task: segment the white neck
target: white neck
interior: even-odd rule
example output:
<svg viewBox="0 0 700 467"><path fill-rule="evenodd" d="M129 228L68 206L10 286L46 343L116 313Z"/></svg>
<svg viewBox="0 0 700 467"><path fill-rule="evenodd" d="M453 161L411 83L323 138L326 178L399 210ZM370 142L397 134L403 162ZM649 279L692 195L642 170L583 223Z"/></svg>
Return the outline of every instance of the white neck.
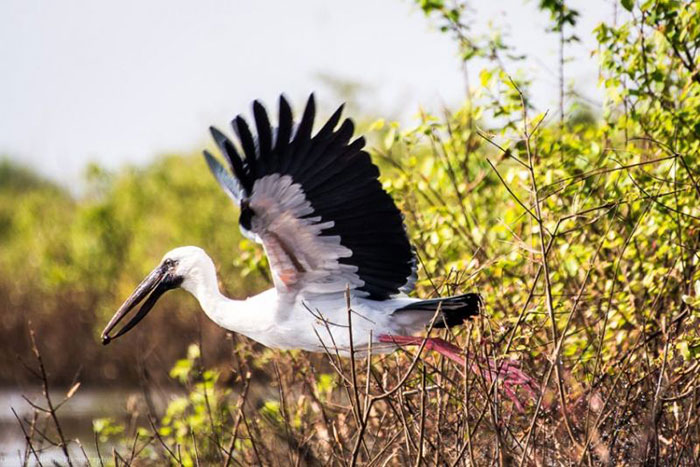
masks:
<svg viewBox="0 0 700 467"><path fill-rule="evenodd" d="M201 307L207 316L218 325L235 332L243 332L245 328L245 314L242 308L244 301L234 300L225 296L220 292L214 264L207 256L206 261L202 261L190 269L183 282L181 287L189 292L198 300Z"/></svg>
<svg viewBox="0 0 700 467"><path fill-rule="evenodd" d="M175 275L182 277L181 287L196 297L201 307L208 317L218 325L226 329L249 336L255 336L265 332L275 320L277 306L277 295L274 289L246 300L234 300L223 296L219 290L215 266L212 260L201 248L189 246L176 248L165 255L164 260L169 259L174 261L176 265Z"/></svg>

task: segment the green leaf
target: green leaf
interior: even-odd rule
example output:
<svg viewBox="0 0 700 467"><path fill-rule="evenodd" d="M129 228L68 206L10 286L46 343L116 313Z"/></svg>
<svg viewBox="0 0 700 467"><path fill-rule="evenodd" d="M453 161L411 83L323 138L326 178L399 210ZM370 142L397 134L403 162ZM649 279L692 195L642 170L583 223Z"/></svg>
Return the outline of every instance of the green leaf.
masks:
<svg viewBox="0 0 700 467"><path fill-rule="evenodd" d="M480 82L480 83L482 87L486 87L488 86L491 79L492 75L491 71L487 69L482 69L479 74Z"/></svg>

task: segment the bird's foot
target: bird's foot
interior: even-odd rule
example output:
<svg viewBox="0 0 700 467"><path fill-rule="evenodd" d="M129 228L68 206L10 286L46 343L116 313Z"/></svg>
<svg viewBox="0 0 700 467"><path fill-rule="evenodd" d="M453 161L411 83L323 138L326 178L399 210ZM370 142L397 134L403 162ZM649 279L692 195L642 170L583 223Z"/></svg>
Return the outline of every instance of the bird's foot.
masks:
<svg viewBox="0 0 700 467"><path fill-rule="evenodd" d="M470 363L470 368L472 372L482 377L490 384L497 380L502 386L504 393L513 403L520 412L524 411L523 403L517 394L517 389L522 389L529 396L531 400L536 400L538 392L537 386L533 378L528 375L520 369L518 363L508 360L503 360L499 362L492 358L478 357Z"/></svg>
<svg viewBox="0 0 700 467"><path fill-rule="evenodd" d="M468 365L462 349L440 338L424 338L412 336L379 335L379 341L385 343L391 343L401 346L420 346L425 339L425 348L439 353L463 367L468 366L471 371L482 378L490 384L496 380L501 383L504 392L507 398L512 401L516 408L520 411L524 411L523 404L516 393L518 388L523 389L532 399L536 399L538 391L534 380L520 369L516 362L505 360L499 363L491 358L478 357L469 359Z"/></svg>

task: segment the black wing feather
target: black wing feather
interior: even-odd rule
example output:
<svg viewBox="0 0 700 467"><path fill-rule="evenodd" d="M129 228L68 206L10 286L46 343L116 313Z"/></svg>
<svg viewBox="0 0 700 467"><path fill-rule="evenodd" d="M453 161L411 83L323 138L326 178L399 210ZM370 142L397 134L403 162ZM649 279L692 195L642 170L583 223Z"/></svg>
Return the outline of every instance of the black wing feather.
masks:
<svg viewBox="0 0 700 467"><path fill-rule="evenodd" d="M313 123L315 115L315 100L312 93L309 98L300 123L297 129L294 140L296 142L310 142Z"/></svg>
<svg viewBox="0 0 700 467"><path fill-rule="evenodd" d="M293 124L293 115L290 107L284 96L280 96L279 103L279 115L277 135L274 152L276 153L280 163L279 167L280 173L286 173L285 170L288 166L290 159L288 151Z"/></svg>
<svg viewBox="0 0 700 467"><path fill-rule="evenodd" d="M257 138L252 135L246 121L239 115L232 123L245 155L244 160L229 140L213 128L212 135L230 163L234 174L243 188L245 197L251 195L255 180L274 174L291 176L293 183L297 183L314 211L302 217L333 223L321 231L320 236L340 236L340 245L352 251L352 256L338 258L338 263L356 266L359 279L365 284L357 288L377 300L386 299L410 286L415 272L415 257L406 233L401 214L378 180L379 171L363 148L366 141L361 137L351 141L355 128L351 119L346 119L338 126L344 106L338 108L316 134L312 135L316 107L313 94L308 100L300 121L295 130L291 108L284 97L280 96L278 127L273 131L265 108L257 100L252 104ZM227 182L220 172L217 176L221 183ZM221 171L215 165L208 161L213 170Z"/></svg>
<svg viewBox="0 0 700 467"><path fill-rule="evenodd" d="M266 173L265 168L265 158L258 158L256 152L254 139L246 121L240 114L232 122L232 126L235 132L238 137L245 155L247 164L250 170L250 175L257 179L261 177Z"/></svg>
<svg viewBox="0 0 700 467"><path fill-rule="evenodd" d="M249 193L252 189L252 180L244 166L244 161L238 153L231 141L222 133L218 130L214 126L210 127L210 131L217 145L225 156L235 177L239 180L244 189Z"/></svg>
<svg viewBox="0 0 700 467"><path fill-rule="evenodd" d="M272 146L272 131L269 119L266 110L258 100L253 102L253 111L256 124L258 139L258 157L262 158L266 155L271 154ZM268 163L271 169L275 169L275 164Z"/></svg>
<svg viewBox="0 0 700 467"><path fill-rule="evenodd" d="M315 137L319 139L323 139L332 134L333 131L337 125L340 120L341 115L344 108L344 104L338 107L328 120L319 131Z"/></svg>

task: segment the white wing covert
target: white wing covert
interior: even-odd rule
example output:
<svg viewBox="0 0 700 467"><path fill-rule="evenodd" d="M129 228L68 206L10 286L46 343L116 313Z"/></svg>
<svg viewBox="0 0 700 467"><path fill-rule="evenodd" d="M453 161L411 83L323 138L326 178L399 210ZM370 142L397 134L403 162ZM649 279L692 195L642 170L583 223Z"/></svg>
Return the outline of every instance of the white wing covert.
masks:
<svg viewBox="0 0 700 467"><path fill-rule="evenodd" d="M290 107L284 97L280 97L278 127L273 129L263 106L257 100L252 104L257 134L255 138L241 115L233 120L232 125L240 143L241 153L226 136L212 127L211 132L218 146L228 162L233 176L210 154L205 151L206 160L212 172L224 190L240 207L240 226L244 234L262 244L269 259L274 282L279 293L340 293L348 286L372 299L381 300L412 289L416 274L416 261L407 236L401 214L378 180L379 171L363 148L365 143L361 137L351 142L354 126L351 120L345 119L336 131L342 110L342 105L316 134L312 136L315 105L313 95L308 100L302 119L295 129Z"/></svg>

